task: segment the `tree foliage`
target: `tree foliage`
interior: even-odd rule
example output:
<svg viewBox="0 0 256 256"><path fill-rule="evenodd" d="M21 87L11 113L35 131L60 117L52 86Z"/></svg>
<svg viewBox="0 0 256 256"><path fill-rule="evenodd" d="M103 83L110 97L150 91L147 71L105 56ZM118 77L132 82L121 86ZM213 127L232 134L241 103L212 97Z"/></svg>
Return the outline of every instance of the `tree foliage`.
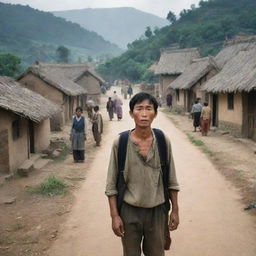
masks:
<svg viewBox="0 0 256 256"><path fill-rule="evenodd" d="M176 22L177 20L177 18L175 14L171 11L170 10L167 16L167 20L171 22L169 23L173 23L172 24Z"/></svg>
<svg viewBox="0 0 256 256"><path fill-rule="evenodd" d="M149 26L146 28L145 35L147 38L151 38L153 35L151 28Z"/></svg>
<svg viewBox="0 0 256 256"><path fill-rule="evenodd" d="M64 46L59 46L56 50L56 58L57 62L67 63L69 62L70 54L70 50Z"/></svg>
<svg viewBox="0 0 256 256"><path fill-rule="evenodd" d="M37 60L50 61L54 61L56 56L55 57L56 46L63 45L75 48L86 53L94 56L104 54L112 54L112 56L116 56L122 52L117 46L109 42L105 41L103 37L93 32L87 30L75 23L69 22L62 18L56 17L52 14L48 12L39 11L28 6L16 5L1 3L0 1L0 52L5 53L9 52L22 57L22 61L30 64Z"/></svg>
<svg viewBox="0 0 256 256"><path fill-rule="evenodd" d="M0 54L0 75L3 76L9 76L13 77L18 74L21 70L20 62L21 64L21 62L20 58L12 54Z"/></svg>
<svg viewBox="0 0 256 256"><path fill-rule="evenodd" d="M212 55L216 55L221 48L225 39L230 39L239 33L247 35L256 34L256 0L211 0L209 1L201 1L198 9L193 5L191 9L181 11L180 17L175 23L160 29L155 29L152 36L140 39L130 43L127 51L119 57L115 58L100 66L99 70L105 79L113 80L120 78L126 78L132 81L141 81L146 78L151 78L147 73L149 67L155 62L159 60L161 48L169 47L174 44L178 45L182 48L197 47L200 49L202 56Z"/></svg>

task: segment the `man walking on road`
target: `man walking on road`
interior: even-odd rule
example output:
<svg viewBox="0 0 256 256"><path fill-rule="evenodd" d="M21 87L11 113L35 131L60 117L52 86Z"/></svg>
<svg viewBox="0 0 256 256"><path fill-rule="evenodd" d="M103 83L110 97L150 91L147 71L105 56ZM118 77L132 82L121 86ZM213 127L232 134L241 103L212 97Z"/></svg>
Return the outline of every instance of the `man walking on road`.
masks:
<svg viewBox="0 0 256 256"><path fill-rule="evenodd" d="M164 249L166 244L167 226L168 224L171 231L177 229L179 223L178 196L179 186L177 180L170 142L160 130L154 129L152 131L151 125L157 114L158 105L156 99L152 96L146 93L138 93L130 100L130 114L135 123L135 129L123 133L115 141L113 145L108 171L106 190L106 194L109 200L110 212L112 220L112 229L117 236L122 238L123 250L123 256L140 256L142 250L145 256L164 256ZM167 217L170 207L170 200L172 205L172 210L168 221Z"/></svg>

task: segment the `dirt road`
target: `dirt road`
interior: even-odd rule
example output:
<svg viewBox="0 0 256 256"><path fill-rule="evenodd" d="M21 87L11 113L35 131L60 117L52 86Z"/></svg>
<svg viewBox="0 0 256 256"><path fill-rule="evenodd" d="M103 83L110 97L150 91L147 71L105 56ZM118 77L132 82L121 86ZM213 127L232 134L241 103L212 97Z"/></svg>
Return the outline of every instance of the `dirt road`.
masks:
<svg viewBox="0 0 256 256"><path fill-rule="evenodd" d="M180 256L256 256L256 226L255 217L248 215L243 209L238 192L224 178L213 166L204 154L202 153L189 142L185 134L178 130L164 114L160 112L153 126L164 130L171 139L178 176L182 191L180 193L180 214L181 222L178 231L172 233L173 241L172 250L165 255ZM104 193L106 174L109 156L113 139L122 131L133 128L133 123L128 114L128 99L125 103L124 118L121 122L112 121L108 130L104 135L103 147L98 151L94 162L88 172L87 178L82 187L77 193L75 204L67 222L62 228L58 238L48 253L51 256L122 256L121 242L112 234L107 200Z"/></svg>

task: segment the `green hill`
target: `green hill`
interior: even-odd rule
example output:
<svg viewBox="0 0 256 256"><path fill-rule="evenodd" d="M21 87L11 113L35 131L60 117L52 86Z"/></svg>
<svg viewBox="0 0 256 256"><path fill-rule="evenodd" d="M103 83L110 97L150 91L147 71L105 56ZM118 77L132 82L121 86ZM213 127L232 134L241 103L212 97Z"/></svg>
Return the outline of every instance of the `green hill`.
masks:
<svg viewBox="0 0 256 256"><path fill-rule="evenodd" d="M34 9L28 6L16 5L0 3L0 53L12 53L22 58L22 62L29 64L36 60L45 61L54 61L56 48L60 45L64 45L70 49L73 57L73 62L78 60L74 58L82 57L86 58L88 55L95 56L105 55L112 56L116 56L122 52L117 46L106 41L100 36L94 32L89 31L83 28L79 25L54 16L53 14Z"/></svg>
<svg viewBox="0 0 256 256"><path fill-rule="evenodd" d="M137 81L150 79L151 75L147 70L149 66L159 59L160 55L160 49L168 47L174 44L178 44L181 48L194 47L199 47L202 56L217 54L222 46L225 39L229 39L240 33L241 34L249 35L256 34L256 0L210 0L208 1L201 1L198 8L192 7L192 9L184 10L180 13L180 18L173 24L160 29L153 30L153 35L147 38L134 41L129 47L128 51L116 58L99 67L99 71L105 79L113 80L119 78L127 78L132 81Z"/></svg>
<svg viewBox="0 0 256 256"><path fill-rule="evenodd" d="M140 37L144 34L145 29L149 26L153 28L158 27L160 28L164 26L168 25L168 21L155 15L143 12L134 8L126 7L121 8L105 8L73 10L52 12L57 16L62 17L68 20L79 24L83 27L89 30L94 31L103 36L105 39L118 45L125 50L127 48L127 44L132 42Z"/></svg>

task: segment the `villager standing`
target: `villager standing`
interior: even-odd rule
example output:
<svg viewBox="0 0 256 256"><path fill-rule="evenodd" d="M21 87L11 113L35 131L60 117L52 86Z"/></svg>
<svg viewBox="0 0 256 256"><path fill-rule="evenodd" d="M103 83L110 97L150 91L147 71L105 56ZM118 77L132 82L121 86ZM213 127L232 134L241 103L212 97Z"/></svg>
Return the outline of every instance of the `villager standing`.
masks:
<svg viewBox="0 0 256 256"><path fill-rule="evenodd" d="M123 113L122 107L123 103L121 99L120 99L118 96L114 102L115 104L115 111L117 115L118 121L120 121L122 119Z"/></svg>
<svg viewBox="0 0 256 256"><path fill-rule="evenodd" d="M85 119L82 115L83 110L82 109L81 107L77 107L76 110L76 114L73 118L73 120L70 135L70 139L72 143L72 147L73 153L74 162L84 162L85 143L86 137L86 123Z"/></svg>
<svg viewBox="0 0 256 256"><path fill-rule="evenodd" d="M111 122L114 117L115 104L114 103L111 98L110 96L106 106L108 114L109 114L109 118Z"/></svg>
<svg viewBox="0 0 256 256"><path fill-rule="evenodd" d="M151 125L157 114L158 105L156 99L152 96L146 93L138 93L130 100L130 114L135 123L135 129L122 133L115 141L113 145L109 164L106 189L106 194L108 197L112 222L112 228L115 234L122 238L123 250L123 256L140 256L142 249L145 256L164 256L164 251L166 240L166 235L169 234L168 225L170 230L176 230L179 224L178 197L179 186L176 177L175 167L170 142L160 130L152 130ZM169 219L170 200L172 204L172 211Z"/></svg>
<svg viewBox="0 0 256 256"><path fill-rule="evenodd" d="M209 107L207 102L205 102L203 108L202 107L201 118L201 131L203 136L207 136L209 129L210 131L211 117L211 108Z"/></svg>
<svg viewBox="0 0 256 256"><path fill-rule="evenodd" d="M196 100L192 107L191 113L193 118L194 133L195 131L196 133L196 128L199 127L200 127L200 121L202 109L202 104L197 100Z"/></svg>
<svg viewBox="0 0 256 256"><path fill-rule="evenodd" d="M166 97L166 101L168 108L170 108L171 110L172 104L172 94L170 93L168 93Z"/></svg>
<svg viewBox="0 0 256 256"><path fill-rule="evenodd" d="M133 89L130 84L127 91L130 99L131 99L131 98L133 94Z"/></svg>
<svg viewBox="0 0 256 256"><path fill-rule="evenodd" d="M99 106L95 106L94 108L94 112L93 116L91 120L92 124L92 130L93 134L96 144L96 146L100 146L101 139L101 135L103 132L103 121L101 113L99 111Z"/></svg>

